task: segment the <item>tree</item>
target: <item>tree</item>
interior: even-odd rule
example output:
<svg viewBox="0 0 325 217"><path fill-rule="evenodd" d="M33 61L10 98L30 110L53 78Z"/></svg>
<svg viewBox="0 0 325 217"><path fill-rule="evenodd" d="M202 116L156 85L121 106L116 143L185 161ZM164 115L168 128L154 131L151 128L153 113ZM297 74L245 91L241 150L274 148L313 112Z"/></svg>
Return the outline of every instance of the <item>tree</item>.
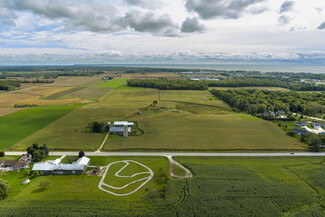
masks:
<svg viewBox="0 0 325 217"><path fill-rule="evenodd" d="M84 151L80 151L78 155L78 158L80 158L84 156L85 156L85 155Z"/></svg>
<svg viewBox="0 0 325 217"><path fill-rule="evenodd" d="M0 151L0 157L4 157L5 156L5 152L4 151Z"/></svg>
<svg viewBox="0 0 325 217"><path fill-rule="evenodd" d="M44 145L39 148L39 149L44 151L45 152L45 156L48 156L49 154L49 150L46 144L42 144Z"/></svg>
<svg viewBox="0 0 325 217"><path fill-rule="evenodd" d="M296 134L292 131L290 131L286 134L292 137L296 136L294 135Z"/></svg>
<svg viewBox="0 0 325 217"><path fill-rule="evenodd" d="M318 137L312 137L310 140L310 145L312 150L316 152L319 152L321 148L320 149L321 139Z"/></svg>
<svg viewBox="0 0 325 217"><path fill-rule="evenodd" d="M41 160L45 158L45 154L44 150L37 150L33 152L33 154L32 158L34 162L38 162L43 161Z"/></svg>
<svg viewBox="0 0 325 217"><path fill-rule="evenodd" d="M0 179L0 200L2 200L8 197L10 192L10 186L8 182L2 179Z"/></svg>

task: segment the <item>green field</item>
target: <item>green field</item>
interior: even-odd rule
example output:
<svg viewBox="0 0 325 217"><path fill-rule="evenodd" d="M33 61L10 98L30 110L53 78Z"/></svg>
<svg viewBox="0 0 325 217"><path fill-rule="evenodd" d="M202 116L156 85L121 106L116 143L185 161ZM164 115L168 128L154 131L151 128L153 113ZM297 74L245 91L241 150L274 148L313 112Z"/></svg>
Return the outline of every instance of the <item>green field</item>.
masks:
<svg viewBox="0 0 325 217"><path fill-rule="evenodd" d="M106 81L105 83L99 84L96 86L101 87L118 87L125 84L128 79L129 78L114 78L114 79Z"/></svg>
<svg viewBox="0 0 325 217"><path fill-rule="evenodd" d="M12 145L34 133L56 120L70 112L82 106L82 104L76 104L74 105L57 106L47 107L36 107L23 110L19 111L15 113L0 117L0 149L9 149ZM28 146L32 143L29 143L25 146Z"/></svg>
<svg viewBox="0 0 325 217"><path fill-rule="evenodd" d="M25 178L24 171L16 172L10 172L0 178L8 180L11 184L12 192L10 197L0 203L0 216L7 216L128 216L168 216L172 217L203 216L239 216L243 217L260 216L266 217L289 216L306 216L321 217L325 215L325 169L324 158L291 157L287 158L208 158L178 157L177 160L191 170L194 176L188 179L168 179L165 197L154 197L156 191L162 187L153 179L138 192L126 197L117 197L99 190L97 186L101 177L81 175L43 176L38 177L26 185L20 185L21 181ZM168 160L160 157L90 157L93 165L106 165L111 162L123 160L135 160L148 166L156 173L161 168L168 172ZM42 180L50 183L47 189L42 189L39 184Z"/></svg>
<svg viewBox="0 0 325 217"><path fill-rule="evenodd" d="M245 150L302 150L303 148L298 141L286 135L282 130L272 123L243 114L237 115L232 113L200 114L198 115L185 112L179 112L165 111L167 112L149 113L145 113L135 117L129 121L137 121L139 128L145 132L142 136L116 137L110 138L106 144L105 150L134 150L138 149L145 150L149 149L154 150L199 150L206 151Z"/></svg>

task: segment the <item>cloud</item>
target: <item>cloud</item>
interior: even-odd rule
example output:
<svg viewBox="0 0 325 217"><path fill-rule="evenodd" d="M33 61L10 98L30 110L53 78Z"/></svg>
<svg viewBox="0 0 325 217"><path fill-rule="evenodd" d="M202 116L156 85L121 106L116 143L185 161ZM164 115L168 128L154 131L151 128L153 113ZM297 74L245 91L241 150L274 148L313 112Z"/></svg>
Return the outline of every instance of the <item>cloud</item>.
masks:
<svg viewBox="0 0 325 217"><path fill-rule="evenodd" d="M155 9L160 8L163 4L163 2L155 0L125 0L125 2L126 2L130 5L138 6L139 7L151 9Z"/></svg>
<svg viewBox="0 0 325 217"><path fill-rule="evenodd" d="M278 20L278 24L282 26L289 24L291 22L292 18L288 17L290 16L281 15Z"/></svg>
<svg viewBox="0 0 325 217"><path fill-rule="evenodd" d="M286 1L281 5L280 12L281 14L287 12L289 12L293 10L294 2L292 1Z"/></svg>
<svg viewBox="0 0 325 217"><path fill-rule="evenodd" d="M7 4L8 3L4 1L0 1L0 24L3 23L1 24L10 25L15 25L14 21L12 20L17 17L12 11L8 9Z"/></svg>
<svg viewBox="0 0 325 217"><path fill-rule="evenodd" d="M202 32L206 29L205 28L202 24L200 24L198 19L197 18L197 17L190 18L188 17L182 24L181 28L181 32L185 33Z"/></svg>
<svg viewBox="0 0 325 217"><path fill-rule="evenodd" d="M252 13L263 12L263 10L254 9L254 6L258 3L264 2L264 0L226 0L228 1L220 0L187 0L185 5L188 11L197 13L202 19L212 19L217 17L229 19L236 19L240 17L246 13Z"/></svg>
<svg viewBox="0 0 325 217"><path fill-rule="evenodd" d="M177 34L178 28L176 24L174 24L169 15L165 14L161 15L157 15L151 12L145 13L135 10L129 12L125 14L124 20L125 24L132 29L133 29L138 32L149 32L154 33L158 35L171 36L177 36Z"/></svg>
<svg viewBox="0 0 325 217"><path fill-rule="evenodd" d="M322 29L320 30L325 29L325 22L321 23L318 27L318 29Z"/></svg>

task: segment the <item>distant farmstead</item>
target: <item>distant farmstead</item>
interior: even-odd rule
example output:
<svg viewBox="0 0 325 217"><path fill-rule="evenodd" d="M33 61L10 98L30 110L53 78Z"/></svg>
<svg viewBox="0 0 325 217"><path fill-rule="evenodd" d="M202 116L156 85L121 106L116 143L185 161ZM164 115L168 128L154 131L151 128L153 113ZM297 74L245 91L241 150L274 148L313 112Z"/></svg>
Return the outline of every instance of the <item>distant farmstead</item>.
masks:
<svg viewBox="0 0 325 217"><path fill-rule="evenodd" d="M115 121L111 127L110 128L110 133L113 134L127 136L129 136L131 132L132 128L134 125L134 123L133 122L123 121Z"/></svg>
<svg viewBox="0 0 325 217"><path fill-rule="evenodd" d="M70 164L60 164L61 160L57 158L54 162L40 163L35 163L32 169L32 171L39 171L40 175L44 175L61 174L83 174L87 168L88 164L89 166L90 159L84 156L80 158L74 163Z"/></svg>

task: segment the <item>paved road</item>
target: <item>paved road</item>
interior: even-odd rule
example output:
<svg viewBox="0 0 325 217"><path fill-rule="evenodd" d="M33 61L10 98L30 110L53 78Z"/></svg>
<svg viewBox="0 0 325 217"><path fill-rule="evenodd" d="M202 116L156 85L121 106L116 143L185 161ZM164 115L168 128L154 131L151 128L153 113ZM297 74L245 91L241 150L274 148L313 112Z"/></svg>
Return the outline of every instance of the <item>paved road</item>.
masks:
<svg viewBox="0 0 325 217"><path fill-rule="evenodd" d="M192 152L85 152L86 156L191 156L196 157L194 156L216 157L269 157L273 157L292 156L290 157L299 156L304 156L315 157L324 156L325 158L325 152L303 152L295 153L293 154L288 152L287 154L286 152L280 153L212 153ZM78 156L78 152L50 152L50 155L56 156L69 155L73 155ZM7 152L4 154L9 155L20 155L25 153L27 152Z"/></svg>

